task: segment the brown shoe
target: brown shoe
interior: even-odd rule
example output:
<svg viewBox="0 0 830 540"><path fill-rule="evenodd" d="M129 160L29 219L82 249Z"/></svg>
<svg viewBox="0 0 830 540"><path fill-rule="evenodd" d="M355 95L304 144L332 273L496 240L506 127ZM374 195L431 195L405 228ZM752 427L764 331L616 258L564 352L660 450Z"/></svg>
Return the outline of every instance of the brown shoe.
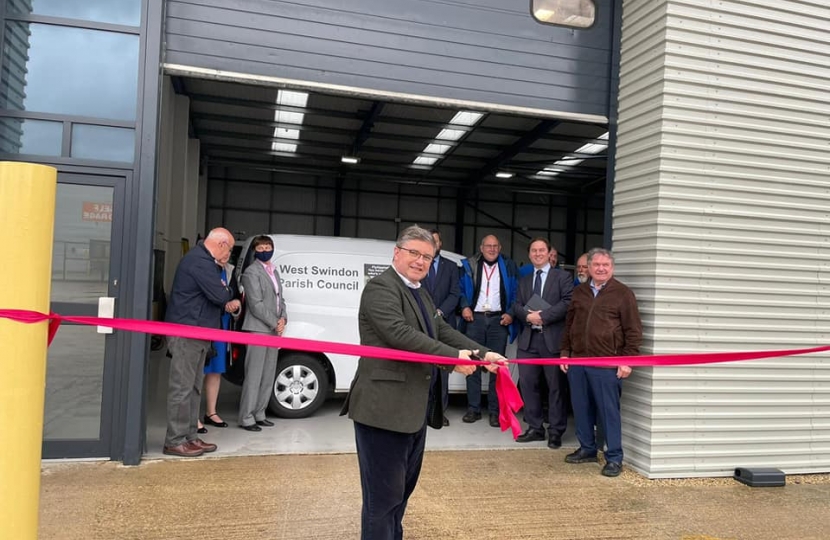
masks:
<svg viewBox="0 0 830 540"><path fill-rule="evenodd" d="M208 443L198 438L189 441L189 443L193 448L197 448L201 449L205 453L209 453L213 452L217 450L217 445L212 443Z"/></svg>
<svg viewBox="0 0 830 540"><path fill-rule="evenodd" d="M197 457L203 455L205 451L202 447L193 445L191 440L176 446L170 447L166 445L163 449L163 454L185 457Z"/></svg>

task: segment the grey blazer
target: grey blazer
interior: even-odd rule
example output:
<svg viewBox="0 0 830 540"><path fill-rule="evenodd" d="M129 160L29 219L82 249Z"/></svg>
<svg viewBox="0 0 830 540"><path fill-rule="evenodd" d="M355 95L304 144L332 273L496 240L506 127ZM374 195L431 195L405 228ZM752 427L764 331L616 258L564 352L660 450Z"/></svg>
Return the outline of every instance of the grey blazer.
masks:
<svg viewBox="0 0 830 540"><path fill-rule="evenodd" d="M287 319L285 302L281 289L279 297L279 306L277 302L277 294L272 281L262 264L255 260L243 272L241 279L245 297L245 306L247 314L244 319L242 330L254 332L275 334L278 321L283 317ZM282 289L282 283L275 267L274 272L277 281Z"/></svg>
<svg viewBox="0 0 830 540"><path fill-rule="evenodd" d="M432 299L423 287L417 290L428 313L435 314L428 323L437 339L431 339L427 333L426 325L417 303L409 290L392 266L367 284L362 294L358 317L361 344L456 358L460 349L479 349L482 356L490 350L472 341L454 329L437 314ZM416 363L361 357L348 396L341 412L357 422L383 429L404 433L414 433L420 430L425 424L434 364Z"/></svg>

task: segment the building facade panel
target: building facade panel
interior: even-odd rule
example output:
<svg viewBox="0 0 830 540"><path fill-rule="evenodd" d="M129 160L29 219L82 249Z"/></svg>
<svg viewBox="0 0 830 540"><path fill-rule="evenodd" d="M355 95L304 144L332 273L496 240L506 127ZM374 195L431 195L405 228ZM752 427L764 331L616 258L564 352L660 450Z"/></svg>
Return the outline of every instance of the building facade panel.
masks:
<svg viewBox="0 0 830 540"><path fill-rule="evenodd" d="M827 154L830 74L823 52L830 44L825 28L830 21L830 7L808 2L723 2L713 5L687 0L669 0L658 3L624 2L619 125L614 212L614 245L620 261L622 279L632 284L642 301L647 353L671 353L803 348L826 344L830 335L828 232L830 228L830 158ZM788 472L821 472L830 470L830 356L812 355L735 363L638 370L624 394L627 454L632 465L652 477L731 475L735 466L772 466ZM651 29L649 39L627 31L647 19ZM656 76L642 77L640 68L662 64Z"/></svg>
<svg viewBox="0 0 830 540"><path fill-rule="evenodd" d="M484 6L459 0L438 3L427 0L364 0L336 3L307 0L296 2L245 0L229 4L220 0L174 1L167 2L166 63L351 87L593 115L607 116L613 10L600 3L595 24L589 29L576 32L568 28L539 24L531 15L526 2L494 2Z"/></svg>

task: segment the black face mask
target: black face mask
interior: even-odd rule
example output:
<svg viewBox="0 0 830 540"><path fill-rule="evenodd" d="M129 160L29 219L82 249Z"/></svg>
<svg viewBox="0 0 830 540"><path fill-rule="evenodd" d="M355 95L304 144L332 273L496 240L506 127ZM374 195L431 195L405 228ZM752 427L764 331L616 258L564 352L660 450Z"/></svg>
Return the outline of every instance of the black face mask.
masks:
<svg viewBox="0 0 830 540"><path fill-rule="evenodd" d="M264 251L262 252L255 252L254 256L258 260L262 262L267 262L272 258L273 252L274 251Z"/></svg>

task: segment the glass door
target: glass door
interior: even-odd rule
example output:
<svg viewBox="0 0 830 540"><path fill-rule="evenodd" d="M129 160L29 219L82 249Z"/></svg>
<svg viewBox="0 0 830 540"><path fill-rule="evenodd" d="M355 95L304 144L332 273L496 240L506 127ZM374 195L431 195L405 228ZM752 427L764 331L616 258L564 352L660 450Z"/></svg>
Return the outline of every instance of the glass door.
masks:
<svg viewBox="0 0 830 540"><path fill-rule="evenodd" d="M123 206L125 177L58 173L54 237L52 253L51 311L64 315L105 316L106 309L110 309L110 315L118 316L120 260L124 220ZM106 333L97 327L63 323L49 349L48 356L43 437L43 458L76 457L106 457L110 454L112 415L116 405L114 398L114 368L117 333ZM35 245L31 256L40 256Z"/></svg>

